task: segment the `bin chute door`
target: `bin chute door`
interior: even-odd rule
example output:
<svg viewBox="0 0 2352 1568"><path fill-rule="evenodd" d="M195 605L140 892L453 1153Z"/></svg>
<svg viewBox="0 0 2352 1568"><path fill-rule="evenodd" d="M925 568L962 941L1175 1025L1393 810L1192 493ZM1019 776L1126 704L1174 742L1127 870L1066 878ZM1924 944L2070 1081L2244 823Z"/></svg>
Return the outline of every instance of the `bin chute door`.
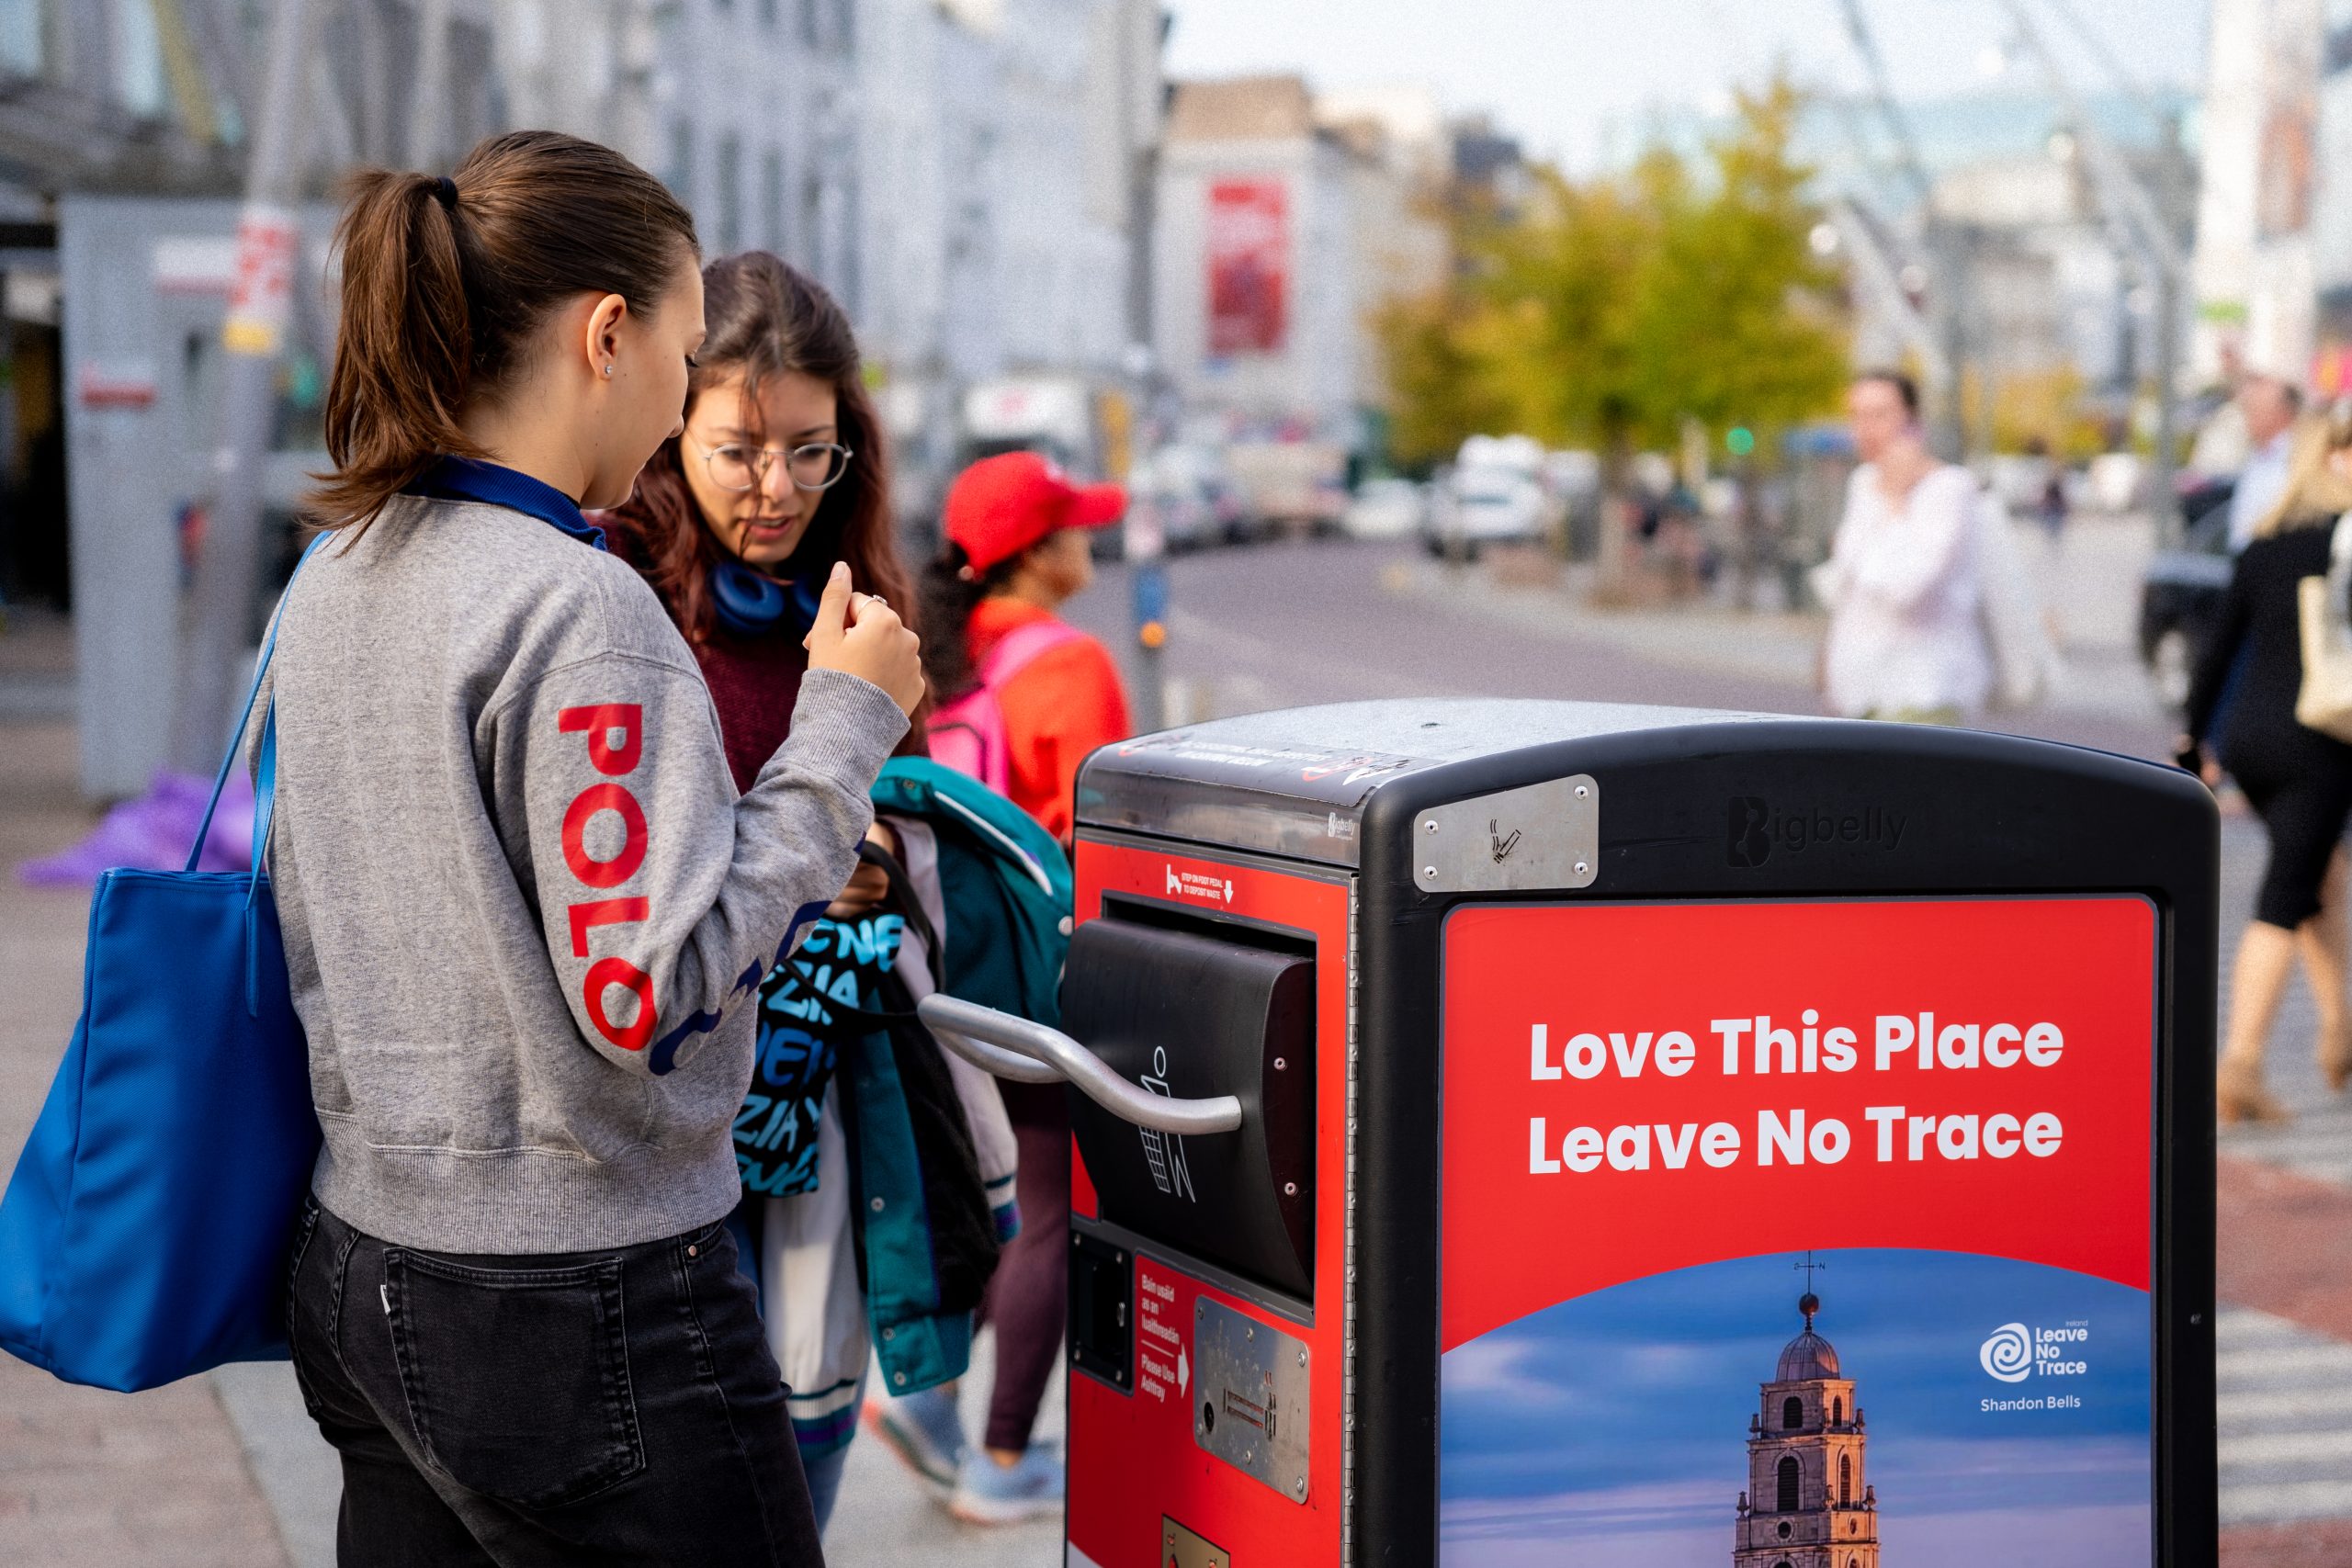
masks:
<svg viewBox="0 0 2352 1568"><path fill-rule="evenodd" d="M1075 1133L1105 1220L1302 1298L1311 1294L1314 1168L1314 959L1105 917L1087 922L1073 936L1063 991L1063 1028L1126 1078L1157 1094L1187 1099L1231 1093L1243 1103L1242 1126L1232 1134L1182 1136L1138 1128L1073 1094Z"/></svg>

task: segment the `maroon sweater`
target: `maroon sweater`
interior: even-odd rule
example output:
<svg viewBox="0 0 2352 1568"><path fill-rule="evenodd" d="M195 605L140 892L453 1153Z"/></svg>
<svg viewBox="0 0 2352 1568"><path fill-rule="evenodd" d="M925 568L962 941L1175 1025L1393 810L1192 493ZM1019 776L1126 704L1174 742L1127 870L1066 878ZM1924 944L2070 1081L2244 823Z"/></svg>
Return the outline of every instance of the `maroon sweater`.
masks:
<svg viewBox="0 0 2352 1568"><path fill-rule="evenodd" d="M786 631L744 638L719 628L694 651L711 694L720 724L725 752L740 793L747 790L786 737L808 658L798 637ZM927 756L927 743L921 725L910 727L894 754L905 756Z"/></svg>

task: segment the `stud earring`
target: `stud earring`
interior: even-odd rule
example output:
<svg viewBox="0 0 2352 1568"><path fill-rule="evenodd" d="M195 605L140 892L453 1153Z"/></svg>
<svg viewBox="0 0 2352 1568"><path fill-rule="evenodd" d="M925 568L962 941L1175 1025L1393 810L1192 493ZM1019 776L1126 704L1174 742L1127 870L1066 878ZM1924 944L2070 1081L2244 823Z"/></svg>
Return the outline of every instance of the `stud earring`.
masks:
<svg viewBox="0 0 2352 1568"><path fill-rule="evenodd" d="M613 365L607 361L602 367L604 377L609 378L613 374Z"/></svg>

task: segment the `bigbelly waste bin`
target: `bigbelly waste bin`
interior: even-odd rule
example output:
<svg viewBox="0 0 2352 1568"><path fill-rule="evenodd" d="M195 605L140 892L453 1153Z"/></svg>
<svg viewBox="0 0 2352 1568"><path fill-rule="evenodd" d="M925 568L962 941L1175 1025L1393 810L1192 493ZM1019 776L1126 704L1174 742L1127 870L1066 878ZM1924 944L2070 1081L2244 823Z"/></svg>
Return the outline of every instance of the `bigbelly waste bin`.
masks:
<svg viewBox="0 0 2352 1568"><path fill-rule="evenodd" d="M1010 1077L1071 1083L1079 1160L1071 1261L1067 1562L1085 1568L1265 1568L1353 1564L2100 1568L2215 1560L2211 1105L2218 828L2211 796L2181 772L2057 744L1914 727L1575 704L1419 701L1339 705L1209 723L1096 752L1078 783L1078 918L1057 1032L934 998L925 1011L955 1047Z"/></svg>

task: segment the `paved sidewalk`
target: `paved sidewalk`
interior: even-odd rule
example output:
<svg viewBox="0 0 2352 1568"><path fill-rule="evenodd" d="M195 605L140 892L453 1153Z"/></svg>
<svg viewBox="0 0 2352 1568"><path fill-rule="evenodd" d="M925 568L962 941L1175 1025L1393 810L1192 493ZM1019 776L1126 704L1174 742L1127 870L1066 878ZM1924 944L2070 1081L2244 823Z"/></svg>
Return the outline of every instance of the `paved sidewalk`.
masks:
<svg viewBox="0 0 2352 1568"><path fill-rule="evenodd" d="M148 1393L125 1395L69 1386L13 1358L0 1354L0 1568L333 1568L339 1465L303 1409L288 1366L280 1362L232 1366ZM76 795L71 724L0 715L0 973L10 979L10 1007L0 1010L0 1177L14 1165L77 1017L87 895L24 889L13 875L18 862L70 843L93 819ZM962 1568L1044 1568L1060 1559L1059 1519L995 1530L958 1525L930 1499L882 1447L860 1436L827 1549L833 1568L877 1568L951 1559ZM982 1421L989 1368L987 1338L965 1387L967 1426L977 1432ZM1061 1382L1049 1388L1041 1437L1059 1442Z"/></svg>
<svg viewBox="0 0 2352 1568"><path fill-rule="evenodd" d="M2336 1568L2352 1563L2352 1099L2327 1093L2315 1060L2316 1015L2309 994L2298 977L2279 1012L2270 1051L2271 1082L2297 1117L2284 1127L2227 1127L2219 1132L2217 1272L2224 1304L2217 1326L2223 1562L2251 1568ZM2235 815L2222 822L2223 963L2233 950L2267 851L2258 822Z"/></svg>
<svg viewBox="0 0 2352 1568"><path fill-rule="evenodd" d="M274 1568L288 1562L274 1519L213 1381L200 1377L135 1397L71 1387L13 1358L0 1356L0 1563L52 1568ZM52 722L0 724L0 975L7 976L10 1005L0 1012L0 1170L11 1169L77 1015L86 895L26 890L13 877L18 861L71 841L90 821L74 795L71 727Z"/></svg>

